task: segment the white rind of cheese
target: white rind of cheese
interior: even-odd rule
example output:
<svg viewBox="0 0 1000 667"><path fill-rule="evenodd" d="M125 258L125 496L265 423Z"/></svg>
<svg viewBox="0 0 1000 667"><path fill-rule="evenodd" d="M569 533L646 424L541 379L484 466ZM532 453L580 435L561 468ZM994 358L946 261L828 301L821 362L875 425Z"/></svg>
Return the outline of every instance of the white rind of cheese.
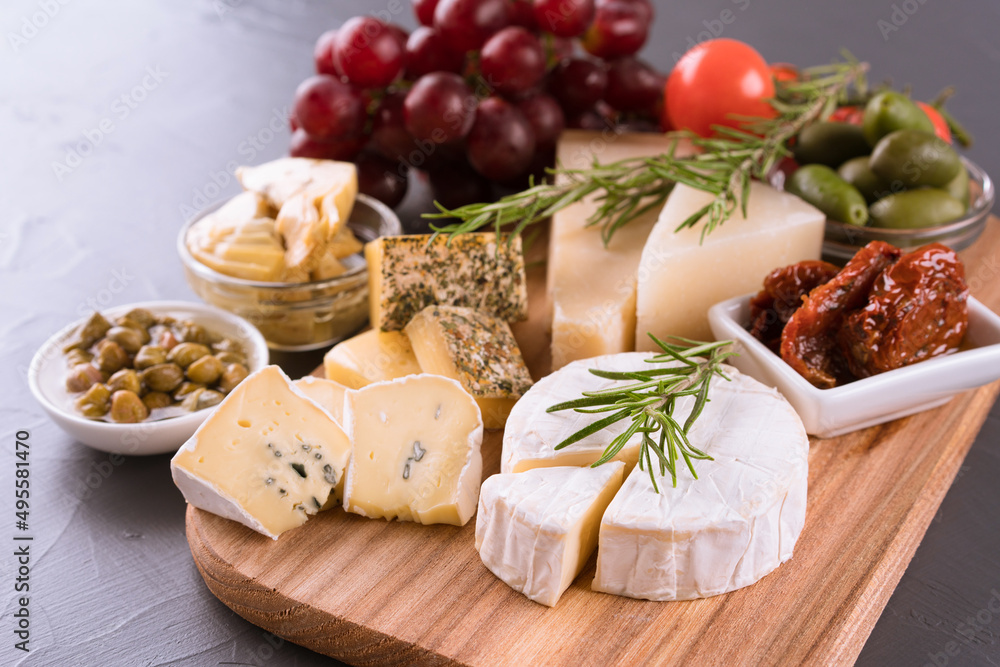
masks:
<svg viewBox="0 0 1000 667"><path fill-rule="evenodd" d="M609 244L605 247L599 226L588 226L588 221L599 205L591 197L555 213L551 223L547 275L548 296L552 307L552 368L558 369L575 360L633 350L636 333L636 298L637 272L644 246L656 221L660 208L655 208L616 231ZM567 130L560 139L557 160L565 168L587 168L596 160L605 164L628 158L659 155L670 149L676 140L649 134L618 134ZM685 144L677 148L678 156L690 150Z"/></svg>
<svg viewBox="0 0 1000 667"><path fill-rule="evenodd" d="M702 239L703 222L677 233L678 226L713 199L713 195L681 184L675 186L646 242L639 265L636 309L635 350L657 350L647 333L663 337L672 335L698 340L712 340L707 313L711 306L724 300L759 290L764 277L775 268L820 257L825 227L825 215L817 209L794 195L779 191L763 183L752 182L746 219L738 208L730 218Z"/></svg>
<svg viewBox="0 0 1000 667"><path fill-rule="evenodd" d="M629 422L624 420L558 451L553 448L566 438L595 420L595 416L570 410L548 413L547 408L558 403L581 398L583 391L598 391L621 383L617 381L600 378L588 372L591 368L608 371L627 371L654 368L644 360L653 356L647 353L621 353L575 361L540 380L516 403L511 411L504 434L501 467L503 473L521 472L538 467L590 465L601 457L608 444L627 429ZM637 463L641 435L637 433L613 459L625 462L628 470Z"/></svg>
<svg viewBox="0 0 1000 667"><path fill-rule="evenodd" d="M610 462L596 468L560 467L534 469L523 473L494 475L484 482L481 489L476 528L476 547L484 564L500 579L535 602L553 607L582 569L596 546L601 518L623 480L624 463Z"/></svg>
<svg viewBox="0 0 1000 667"><path fill-rule="evenodd" d="M600 529L597 571L592 587L596 591L636 598L664 601L693 599L713 596L753 584L789 559L805 521L809 443L801 420L783 397L774 390L731 368L724 368L731 381L713 380L709 402L689 434L691 443L711 455L715 460L694 461L700 478L695 481L682 464L678 466L677 486L672 488L669 473L664 477L656 470L659 493L653 490L648 471L636 466L606 511Z"/></svg>
<svg viewBox="0 0 1000 667"><path fill-rule="evenodd" d="M298 389L278 366L268 366L248 376L232 391L171 459L171 471L174 482L189 504L242 524L273 539L285 531L300 525L311 515L330 506L329 499L336 485L343 479L351 453L350 441L342 429L324 409Z"/></svg>
<svg viewBox="0 0 1000 667"><path fill-rule="evenodd" d="M439 523L463 525L475 514L482 478L482 459L483 419L478 405L457 381L437 375L419 374L373 384L347 392L343 422L355 448L346 475L343 504L346 510L363 516L428 524Z"/></svg>

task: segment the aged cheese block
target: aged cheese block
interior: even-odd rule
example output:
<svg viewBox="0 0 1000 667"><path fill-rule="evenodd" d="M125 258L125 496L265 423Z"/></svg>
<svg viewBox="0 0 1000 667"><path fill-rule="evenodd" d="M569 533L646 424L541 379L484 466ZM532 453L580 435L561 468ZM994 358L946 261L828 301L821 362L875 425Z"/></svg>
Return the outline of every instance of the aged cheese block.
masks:
<svg viewBox="0 0 1000 667"><path fill-rule="evenodd" d="M324 355L324 368L326 377L350 388L357 389L375 382L394 379L408 375L420 373L421 369L408 339L403 332L379 332L375 330L369 330L336 345Z"/></svg>
<svg viewBox="0 0 1000 667"><path fill-rule="evenodd" d="M502 428L515 402L531 387L532 381L516 341L507 322L484 311L464 307L435 305L426 307L413 318L404 331L411 343L418 362L423 372L441 375L457 380L475 399L481 409L486 428Z"/></svg>
<svg viewBox="0 0 1000 667"><path fill-rule="evenodd" d="M809 442L801 421L786 400L776 391L729 367L725 369L732 382L713 381L706 408L689 433L690 443L715 458L696 462L699 480L679 466L676 489L668 476L658 476L659 494L653 488L648 471L636 466L604 514L600 530L597 571L592 587L596 591L652 600L681 600L712 596L753 584L790 558L803 525L806 511Z"/></svg>
<svg viewBox="0 0 1000 667"><path fill-rule="evenodd" d="M637 271L644 244L657 218L659 208L652 210L617 231L608 246L604 246L599 227L588 227L587 222L599 205L591 198L557 212L552 218L547 268L549 297L552 308L552 366L557 369L574 360L634 350ZM605 164L628 158L661 154L671 147L672 141L654 134L617 134L568 130L559 141L557 160L567 168L587 168L596 160Z"/></svg>
<svg viewBox="0 0 1000 667"><path fill-rule="evenodd" d="M427 524L438 523L465 525L475 512L482 478L481 448L483 425L479 408L472 398L456 381L436 375L420 374L378 383L347 393L344 422L355 448L345 481L344 506L347 511L374 518L396 519Z"/></svg>
<svg viewBox="0 0 1000 667"><path fill-rule="evenodd" d="M417 312L429 305L455 305L482 309L509 321L525 320L527 316L527 294L524 263L520 236L508 243L506 237L498 238L496 233L466 233L449 240L442 236L431 242L431 235L417 235L382 237L365 245L365 256L368 263L372 328L384 331L401 330Z"/></svg>
<svg viewBox="0 0 1000 667"><path fill-rule="evenodd" d="M175 483L191 505L241 523L271 538L302 524L326 504L334 488L343 477L351 454L351 446L347 435L330 415L298 390L277 366L269 366L248 377L232 391L171 460L171 471Z"/></svg>
<svg viewBox="0 0 1000 667"><path fill-rule="evenodd" d="M596 391L613 386L618 382L597 377L590 373L589 369L612 371L628 371L652 367L644 361L652 356L647 353L622 353L575 361L541 379L515 405L508 419L504 434L501 463L502 473L514 473L540 467L589 465L599 459L610 441L626 430L628 424L625 420L586 437L573 445L557 451L553 448L566 438L594 421L594 416L570 410L553 413L546 412L547 408L558 403L581 398L581 391ZM614 458L625 462L628 471L637 463L641 437L637 434Z"/></svg>
<svg viewBox="0 0 1000 667"><path fill-rule="evenodd" d="M602 515L623 482L624 463L610 462L596 468L560 467L534 469L523 473L493 475L484 482L481 489L476 528L476 547L485 565L500 579L535 602L552 607L583 568L596 546Z"/></svg>
<svg viewBox="0 0 1000 667"><path fill-rule="evenodd" d="M820 258L825 222L824 214L799 198L754 181L751 185L747 218L737 209L731 218L702 240L701 226L676 232L676 228L693 213L711 201L712 195L681 184L674 188L644 248L639 269L635 345L638 350L656 349L646 332L662 337L672 335L699 340L712 340L706 312L714 303L758 290L762 280L771 270L804 260Z"/></svg>

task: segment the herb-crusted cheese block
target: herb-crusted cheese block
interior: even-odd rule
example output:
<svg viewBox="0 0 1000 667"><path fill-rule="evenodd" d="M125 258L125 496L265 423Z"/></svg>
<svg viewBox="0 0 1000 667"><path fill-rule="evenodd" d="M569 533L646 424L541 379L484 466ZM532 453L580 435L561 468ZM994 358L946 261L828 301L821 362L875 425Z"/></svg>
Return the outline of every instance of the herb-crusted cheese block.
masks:
<svg viewBox="0 0 1000 667"><path fill-rule="evenodd" d="M552 607L583 568L597 544L601 517L623 481L624 463L610 462L597 468L559 467L533 469L523 473L493 475L482 484L476 528L476 547L485 565L500 579L535 602Z"/></svg>
<svg viewBox="0 0 1000 667"><path fill-rule="evenodd" d="M622 353L575 361L541 379L514 406L508 418L504 434L501 467L503 473L521 472L538 467L590 465L601 457L609 442L628 428L629 422L625 420L590 435L569 447L559 450L554 449L556 445L596 419L594 415L569 410L552 413L546 412L547 408L558 403L580 398L582 391L596 391L614 386L618 381L600 378L590 373L589 369L621 372L648 369L649 353ZM626 473L636 464L642 435L637 433L614 458L626 462Z"/></svg>
<svg viewBox="0 0 1000 667"><path fill-rule="evenodd" d="M345 425L355 445L345 483L344 506L347 511L374 518L396 519L426 524L441 523L464 526L475 512L482 476L481 446L483 434L483 424L478 406L456 381L439 376L422 374L370 385L362 389L348 392L345 407Z"/></svg>
<svg viewBox="0 0 1000 667"><path fill-rule="evenodd" d="M731 381L713 380L707 405L688 435L692 444L715 459L698 462L696 480L679 464L676 488L672 487L669 475L657 478L659 493L654 490L648 471L636 466L604 514L600 530L597 571L592 587L595 591L651 600L681 600L713 596L753 584L790 558L804 523L806 508L809 442L799 416L778 392L728 367L724 368ZM683 423L691 404L677 418Z"/></svg>
<svg viewBox="0 0 1000 667"><path fill-rule="evenodd" d="M419 365L424 372L442 375L457 380L476 400L482 412L486 428L502 428L515 402L531 387L532 381L516 341L507 322L484 311L463 307L434 305L427 307L418 313L404 329L411 343Z"/></svg>
<svg viewBox="0 0 1000 667"><path fill-rule="evenodd" d="M337 344L324 355L324 369L326 377L353 389L359 389L371 383L394 379L422 372L409 341L404 332L380 332L373 329Z"/></svg>
<svg viewBox="0 0 1000 667"><path fill-rule="evenodd" d="M173 480L191 505L241 523L274 539L284 532L300 525L326 505L332 492L343 476L351 453L351 444L345 433L331 416L297 389L277 366L269 366L248 377L234 389L171 460Z"/></svg>
<svg viewBox="0 0 1000 667"><path fill-rule="evenodd" d="M431 235L414 235L383 237L365 245L365 255L368 262L372 327L384 331L402 330L413 316L428 305L455 305L481 309L511 322L527 319L527 295L524 262L520 236L510 240L492 233L469 233L452 238L440 237L431 242Z"/></svg>

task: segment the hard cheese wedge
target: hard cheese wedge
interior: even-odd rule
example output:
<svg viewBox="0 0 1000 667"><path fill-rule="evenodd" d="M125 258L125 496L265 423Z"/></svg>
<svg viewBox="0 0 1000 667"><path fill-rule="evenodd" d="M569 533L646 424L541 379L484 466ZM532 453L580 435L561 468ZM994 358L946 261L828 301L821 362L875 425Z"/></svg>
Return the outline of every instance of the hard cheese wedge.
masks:
<svg viewBox="0 0 1000 667"><path fill-rule="evenodd" d="M330 415L296 389L278 366L269 366L249 376L232 391L171 460L173 480L191 505L241 523L271 538L302 524L325 505L333 489L344 475L351 452L350 440Z"/></svg>
<svg viewBox="0 0 1000 667"><path fill-rule="evenodd" d="M520 236L509 242L493 233L462 234L450 240L442 236L431 242L431 235L416 235L383 237L365 245L365 255L368 263L372 328L384 331L402 330L414 315L428 305L455 305L482 309L508 321L527 319L527 296L524 264Z"/></svg>
<svg viewBox="0 0 1000 667"><path fill-rule="evenodd" d="M636 466L605 513L600 530L597 571L592 590L651 600L683 600L717 595L755 583L790 558L805 520L809 442L800 419L780 393L726 366L731 382L713 380L706 408L689 433L691 443L715 459L696 462L699 479L695 480L679 463L676 488L672 487L669 475L658 478L659 493L653 489L648 470ZM682 424L687 414L677 415Z"/></svg>
<svg viewBox="0 0 1000 667"><path fill-rule="evenodd" d="M674 231L684 220L711 201L713 195L682 185L675 186L643 250L639 273L635 350L657 350L646 332L661 336L675 335L698 340L712 340L707 313L714 303L758 290L762 280L771 270L804 260L820 258L825 225L825 214L799 198L754 181L751 185L747 218L737 209L732 217L703 239L701 225L679 232Z"/></svg>
<svg viewBox="0 0 1000 667"><path fill-rule="evenodd" d="M428 524L438 523L465 525L475 512L482 476L481 449L483 426L478 406L456 381L439 376L422 374L374 384L348 393L345 408L345 425L355 446L345 483L344 506L347 511L374 518L396 519Z"/></svg>
<svg viewBox="0 0 1000 667"><path fill-rule="evenodd" d="M622 484L624 463L610 462L596 468L559 467L538 469L516 474L501 474L490 477L482 484L476 528L476 547L485 565L500 579L535 602L552 607L583 568L597 544L601 516Z"/></svg>
<svg viewBox="0 0 1000 667"><path fill-rule="evenodd" d="M405 333L411 343L418 362L422 371L455 379L474 397L482 412L486 428L502 428L515 402L531 387L532 381L516 341L507 322L486 312L469 308L445 306L429 306L417 314L405 328Z"/></svg>
<svg viewBox="0 0 1000 667"><path fill-rule="evenodd" d="M420 373L421 369L407 336L402 332L382 332L370 330L337 344L324 355L324 368L326 377L353 389L358 389L374 382L396 379L407 375Z"/></svg>
<svg viewBox="0 0 1000 667"><path fill-rule="evenodd" d="M561 450L556 450L555 446L596 419L594 415L584 414L571 410L548 413L547 408L558 403L581 398L581 391L597 391L616 385L617 381L600 378L590 373L589 369L612 371L630 371L650 368L644 360L652 356L645 353L622 353L573 362L537 382L512 409L505 428L501 462L502 473L514 473L541 467L590 465L599 459L610 441L626 430L628 422L622 421L587 437ZM637 463L641 436L636 434L614 458L626 463L628 471Z"/></svg>
<svg viewBox="0 0 1000 667"><path fill-rule="evenodd" d="M587 227L588 220L599 206L592 198L561 210L553 216L550 231L547 283L552 310L552 365L555 370L574 360L627 351L634 349L637 271L644 245L657 218L659 208L652 210L618 230L605 248L599 227ZM568 168L587 168L595 161L608 163L628 158L655 155L667 151L673 143L664 137L648 134L627 134L606 136L602 133L568 130L562 135L557 152L558 162Z"/></svg>

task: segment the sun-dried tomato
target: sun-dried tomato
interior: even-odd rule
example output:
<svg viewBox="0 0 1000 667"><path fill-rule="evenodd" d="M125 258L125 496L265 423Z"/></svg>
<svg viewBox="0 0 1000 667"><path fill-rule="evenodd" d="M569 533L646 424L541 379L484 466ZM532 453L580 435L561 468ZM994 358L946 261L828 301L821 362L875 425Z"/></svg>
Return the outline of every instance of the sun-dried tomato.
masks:
<svg viewBox="0 0 1000 667"><path fill-rule="evenodd" d="M763 290L750 300L751 321L749 332L775 352L779 352L782 331L793 314L802 304L802 299L813 289L827 282L835 276L839 270L835 265L822 261L808 260L772 271L764 280Z"/></svg>
<svg viewBox="0 0 1000 667"><path fill-rule="evenodd" d="M905 366L956 350L961 344L968 326L968 289L965 281L964 268L956 253L944 245L934 243L907 254L881 274L875 282L866 306L847 317L838 335L840 347L853 374L862 378Z"/></svg>

